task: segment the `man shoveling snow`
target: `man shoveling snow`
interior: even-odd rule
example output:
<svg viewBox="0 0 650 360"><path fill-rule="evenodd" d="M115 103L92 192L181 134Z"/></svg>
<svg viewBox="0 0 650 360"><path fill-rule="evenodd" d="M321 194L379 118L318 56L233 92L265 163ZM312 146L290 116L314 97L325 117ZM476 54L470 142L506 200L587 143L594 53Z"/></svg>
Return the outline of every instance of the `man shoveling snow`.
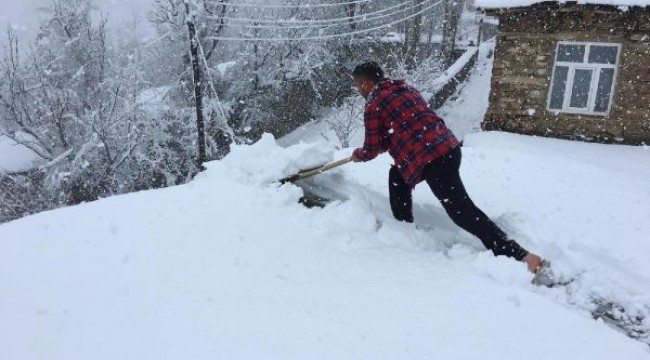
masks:
<svg viewBox="0 0 650 360"><path fill-rule="evenodd" d="M401 80L393 80L384 77L384 72L377 63L372 61L357 65L352 74L354 84L358 91L366 100L364 115L365 138L363 147L354 150L352 160L356 162L372 160L382 152L387 151L395 161L389 172L389 197L393 216L400 221L413 222L412 201L412 189L422 181L426 181L433 193L440 201L446 212L457 225L479 238L485 246L493 252L495 256L504 255L526 263L531 272L536 273L544 261L539 256L526 250L513 240L474 204L467 193L460 177L461 150L459 142L452 132L427 104L418 91Z"/></svg>

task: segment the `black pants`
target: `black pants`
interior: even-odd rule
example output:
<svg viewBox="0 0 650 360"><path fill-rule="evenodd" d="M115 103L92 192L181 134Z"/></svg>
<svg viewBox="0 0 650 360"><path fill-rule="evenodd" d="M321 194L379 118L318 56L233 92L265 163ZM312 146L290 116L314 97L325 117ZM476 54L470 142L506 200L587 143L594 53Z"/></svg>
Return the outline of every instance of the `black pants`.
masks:
<svg viewBox="0 0 650 360"><path fill-rule="evenodd" d="M461 151L459 146L447 154L427 165L423 171L423 177L450 217L457 225L480 239L486 248L490 249L495 256L502 255L512 257L520 261L529 253L513 240L509 240L507 234L502 230L475 205L467 193L460 177L459 171L461 160ZM389 189L391 209L395 218L400 221L413 222L412 201L412 190L405 182L396 167L392 166L389 175Z"/></svg>

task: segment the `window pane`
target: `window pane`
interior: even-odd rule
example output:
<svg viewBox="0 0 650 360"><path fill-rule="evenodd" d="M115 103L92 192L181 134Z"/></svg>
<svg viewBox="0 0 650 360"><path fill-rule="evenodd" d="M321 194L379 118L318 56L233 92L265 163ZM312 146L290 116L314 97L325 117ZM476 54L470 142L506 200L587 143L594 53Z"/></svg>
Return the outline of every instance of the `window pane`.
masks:
<svg viewBox="0 0 650 360"><path fill-rule="evenodd" d="M567 80L568 72L568 67L562 66L556 66L554 74L553 82L552 86L551 97L549 108L552 109L562 109Z"/></svg>
<svg viewBox="0 0 650 360"><path fill-rule="evenodd" d="M585 45L561 44L558 46L557 61L570 62L576 62L580 63L584 62L585 49Z"/></svg>
<svg viewBox="0 0 650 360"><path fill-rule="evenodd" d="M580 69L576 69L575 71L572 88L570 103L570 107L579 108L587 108L588 97L591 83L592 74L592 70Z"/></svg>
<svg viewBox="0 0 650 360"><path fill-rule="evenodd" d="M595 104L594 111L599 112L605 112L608 110L612 91L613 80L614 76L614 69L601 69L600 73Z"/></svg>
<svg viewBox="0 0 650 360"><path fill-rule="evenodd" d="M590 47L588 61L589 63L610 64L615 64L617 55L618 49L617 47L609 46L604 46L594 45Z"/></svg>

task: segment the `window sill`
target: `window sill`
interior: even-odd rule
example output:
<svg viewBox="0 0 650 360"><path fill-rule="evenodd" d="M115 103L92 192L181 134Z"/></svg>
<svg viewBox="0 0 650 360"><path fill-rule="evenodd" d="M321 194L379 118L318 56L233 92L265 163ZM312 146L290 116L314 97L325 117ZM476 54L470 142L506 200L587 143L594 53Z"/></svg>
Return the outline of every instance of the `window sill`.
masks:
<svg viewBox="0 0 650 360"><path fill-rule="evenodd" d="M595 117L604 118L609 117L610 113L611 112L594 112L585 110L583 111L575 109L566 109L562 110L552 109L546 109L549 114L554 115L578 115L591 116Z"/></svg>

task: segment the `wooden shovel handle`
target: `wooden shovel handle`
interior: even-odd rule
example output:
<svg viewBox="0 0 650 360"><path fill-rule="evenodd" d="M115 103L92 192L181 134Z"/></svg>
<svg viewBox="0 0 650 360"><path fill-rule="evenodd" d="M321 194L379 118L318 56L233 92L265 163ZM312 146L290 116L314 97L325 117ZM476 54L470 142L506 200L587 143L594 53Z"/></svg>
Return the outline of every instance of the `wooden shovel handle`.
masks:
<svg viewBox="0 0 650 360"><path fill-rule="evenodd" d="M280 180L281 183L289 182L293 182L302 179L310 177L324 172L352 161L352 156L334 162L328 163L318 167L312 169L301 171L296 174Z"/></svg>

